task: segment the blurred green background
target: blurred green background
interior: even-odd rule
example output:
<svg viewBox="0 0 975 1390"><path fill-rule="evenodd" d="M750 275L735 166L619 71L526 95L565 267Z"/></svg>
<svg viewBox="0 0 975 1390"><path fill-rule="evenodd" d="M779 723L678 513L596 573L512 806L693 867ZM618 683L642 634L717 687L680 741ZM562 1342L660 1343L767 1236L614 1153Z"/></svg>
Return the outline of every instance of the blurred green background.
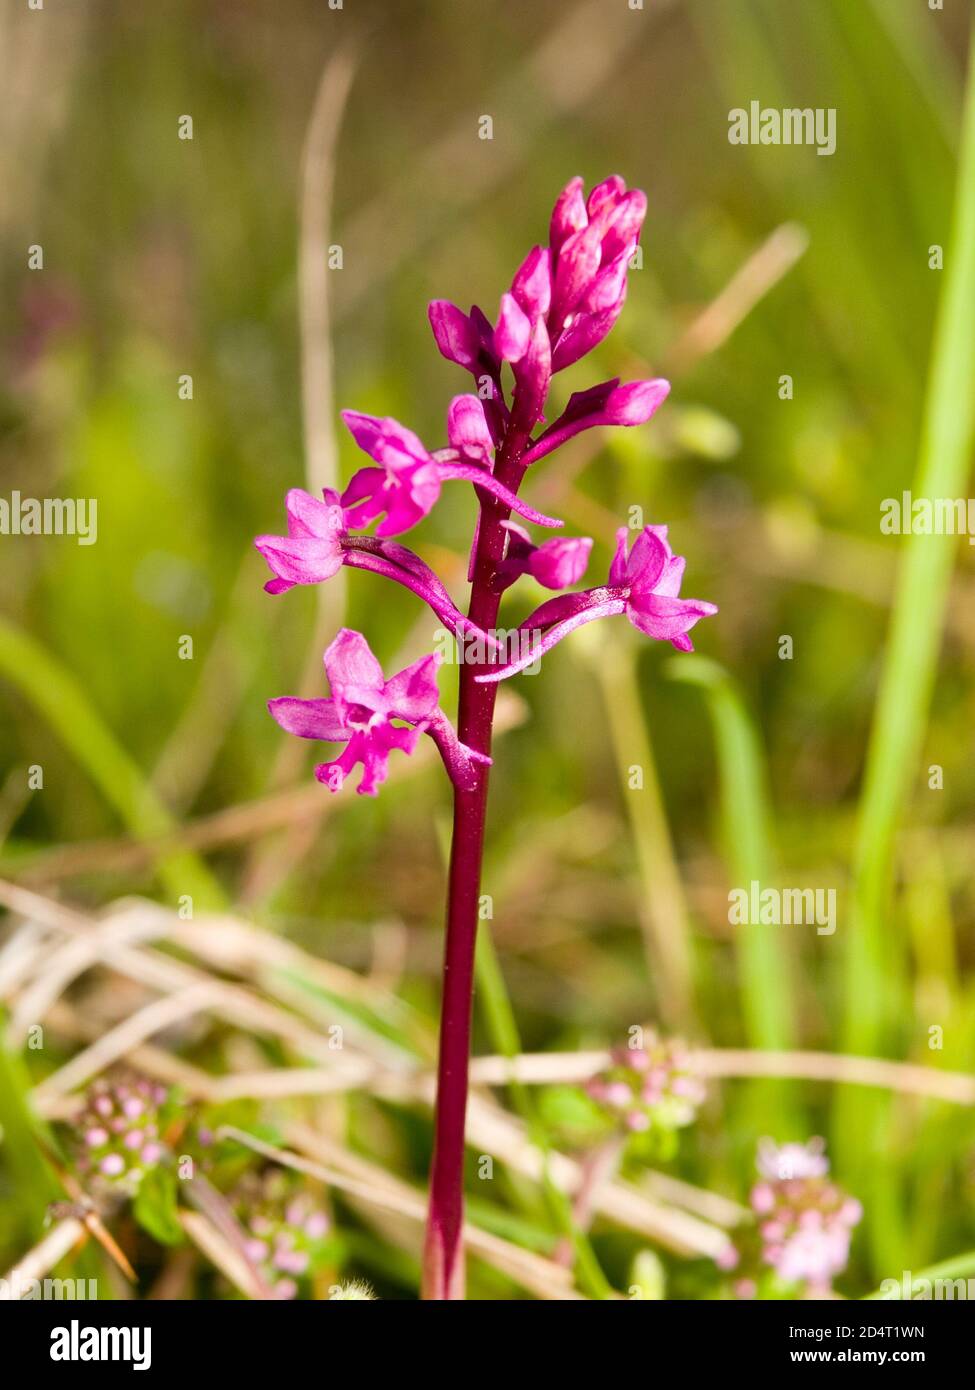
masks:
<svg viewBox="0 0 975 1390"><path fill-rule="evenodd" d="M864 1052L970 1072L975 1058L975 964L972 551L957 544L946 626L923 744L882 747L907 788L889 868L896 890L858 937L851 879L865 761L902 541L879 533L879 503L914 480L933 327L945 273L929 269L929 246L948 244L961 129L969 5L890 0L614 0L325 4L323 0L174 0L162 7L46 0L42 13L3 3L0 179L5 372L0 390L0 495L97 497L98 541L0 536L0 873L93 909L128 893L220 901L331 960L385 976L432 1020L437 1006L448 788L438 770L397 764L379 799L306 795L314 749L288 747L263 707L270 695L318 691L322 640L342 622L364 630L389 671L429 649L435 625L412 597L363 574L324 594L268 598L252 535L280 527L283 492L333 465L344 481L362 462L336 418L341 405L399 417L433 448L443 443L446 403L468 380L435 351L424 308L436 296L491 312L568 178L618 172L650 198L642 255L619 326L596 354L557 382L556 395L613 375L668 374L674 392L651 427L577 441L530 479L529 498L596 540L588 582L604 574L614 529L639 505L688 559L686 593L719 603L720 615L694 632L702 662L681 663L618 623L561 645L539 679L516 679L495 761L486 885L496 904L491 928L526 1050L603 1046L645 1019L711 1046ZM742 1196L759 1136L829 1135L836 1173L867 1207L850 1287L975 1246L971 1120L965 1108L849 1090L850 1105L828 1084L724 1083L674 1169L701 1185ZM729 927L727 890L752 879L838 889L838 929ZM750 103L837 108L837 152L728 144L728 111ZM410 540L461 597L474 501L458 484ZM304 141L326 67L306 216L305 362L320 413L303 425L299 251ZM132 858L123 842L160 835L170 817L191 834ZM342 267L314 275L326 245L342 246ZM532 599L515 590L502 613L517 624ZM919 633L938 634L937 606L915 613ZM642 795L626 788L632 764L647 774ZM478 1012L476 1050L496 1047ZM320 349L331 340L332 401ZM928 789L929 765L943 767L943 789ZM27 269L32 245L43 246L43 270ZM477 138L481 115L493 117L493 140ZM328 219L323 238L312 222L320 198ZM440 680L451 711L453 671Z"/></svg>

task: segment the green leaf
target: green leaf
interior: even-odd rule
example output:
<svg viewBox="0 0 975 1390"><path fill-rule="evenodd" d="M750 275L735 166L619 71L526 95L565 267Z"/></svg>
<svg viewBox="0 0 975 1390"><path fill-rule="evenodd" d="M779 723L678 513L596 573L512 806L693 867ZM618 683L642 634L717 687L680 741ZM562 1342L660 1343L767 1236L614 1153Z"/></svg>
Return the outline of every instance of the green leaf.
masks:
<svg viewBox="0 0 975 1390"><path fill-rule="evenodd" d="M154 1168L148 1171L140 1184L133 1208L134 1215L139 1225L161 1244L171 1246L182 1244L184 1237L184 1232L178 1216L176 1177L170 1169Z"/></svg>

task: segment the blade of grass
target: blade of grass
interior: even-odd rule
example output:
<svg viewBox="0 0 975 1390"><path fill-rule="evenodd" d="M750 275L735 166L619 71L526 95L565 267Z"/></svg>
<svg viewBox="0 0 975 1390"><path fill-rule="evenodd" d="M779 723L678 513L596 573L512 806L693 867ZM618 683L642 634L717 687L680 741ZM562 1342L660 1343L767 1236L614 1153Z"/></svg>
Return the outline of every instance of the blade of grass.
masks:
<svg viewBox="0 0 975 1390"><path fill-rule="evenodd" d="M895 838L918 772L955 554L955 543L945 537L910 535L905 540L869 743L854 852L852 910L845 957L843 1047L848 1051L875 1053L891 1041L901 989L902 941L889 927L894 898ZM974 26L955 202L930 361L913 495L926 498L962 496L966 490L975 419L975 314L975 45ZM833 1117L837 1146L863 1192L873 1191L881 1200L867 1205L868 1231L878 1269L898 1267L904 1247L900 1220L894 1224L896 1176L887 1151L889 1108L881 1096L859 1097L855 1104L841 1094Z"/></svg>
<svg viewBox="0 0 975 1390"><path fill-rule="evenodd" d="M174 821L137 766L90 703L78 678L32 637L0 617L0 674L18 687L45 718L134 836L141 840L150 840L176 830ZM186 850L168 849L159 853L158 870L161 881L173 897L192 896L194 907L216 909L225 904L222 890L200 858Z"/></svg>
<svg viewBox="0 0 975 1390"><path fill-rule="evenodd" d="M38 1141L41 1133L40 1123L34 1116L29 1099L30 1081L22 1059L13 1053L0 1040L0 1153L14 1185L17 1200L12 1206L11 1213L29 1239L36 1240L42 1228L48 1204L59 1196L59 1190L49 1169ZM0 1023L5 1031L6 1020L0 1017Z"/></svg>
<svg viewBox="0 0 975 1390"><path fill-rule="evenodd" d="M590 656L602 690L616 762L637 856L643 900L641 916L651 977L656 980L658 1008L669 1026L696 1032L692 943L685 899L657 776L656 765L640 695L634 644L603 640L603 634L594 634L580 648ZM642 777L639 792L632 788L629 773L639 767Z"/></svg>
<svg viewBox="0 0 975 1390"><path fill-rule="evenodd" d="M924 1280L932 1283L936 1280L949 1280L962 1279L975 1274L975 1250L970 1250L912 1274L912 1282ZM884 1300L887 1296L879 1289L865 1296L864 1301ZM962 1299L967 1295L961 1294Z"/></svg>
<svg viewBox="0 0 975 1390"><path fill-rule="evenodd" d="M725 854L734 886L747 889L753 880L768 885L774 870L775 859L770 832L771 812L763 750L754 723L737 688L721 666L700 656L681 656L669 661L666 672L674 679L696 685L704 691L713 726L719 774L720 813ZM786 1052L797 1046L795 1021L798 1015L794 973L787 942L781 928L752 923L737 927L735 937L742 1012L747 1042L755 1049ZM759 1117L784 1134L787 1127L798 1124L794 1086L763 1087L754 1093Z"/></svg>
<svg viewBox="0 0 975 1390"><path fill-rule="evenodd" d="M705 693L712 720L719 768L722 828L728 862L736 885L747 887L752 879L767 884L773 871L774 858L770 833L771 815L763 753L757 731L741 697L727 673L715 663L698 656L676 657L668 663L667 672L674 679L699 686ZM759 925L743 926L738 937L743 1010L748 1040L754 1047L771 1050L788 1050L796 1045L792 971L780 935Z"/></svg>

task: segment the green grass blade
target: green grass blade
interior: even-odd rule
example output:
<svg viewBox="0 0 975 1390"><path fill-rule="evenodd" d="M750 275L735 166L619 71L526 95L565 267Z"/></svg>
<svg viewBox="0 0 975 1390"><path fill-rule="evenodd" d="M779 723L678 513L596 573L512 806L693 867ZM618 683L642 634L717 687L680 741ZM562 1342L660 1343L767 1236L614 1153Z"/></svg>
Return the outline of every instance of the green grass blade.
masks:
<svg viewBox="0 0 975 1390"><path fill-rule="evenodd" d="M723 842L734 885L747 888L752 880L769 885L775 867L769 826L771 817L763 752L755 726L733 682L718 664L697 656L677 657L668 664L668 672L673 678L697 685L704 690L713 724L719 771ZM796 1045L794 988L790 963L780 930L753 924L737 928L741 996L747 1041L757 1049L787 1049Z"/></svg>
<svg viewBox="0 0 975 1390"><path fill-rule="evenodd" d="M30 1082L23 1060L0 1042L0 1161L11 1183L16 1200L3 1206L20 1230L7 1230L3 1233L29 1242L39 1240L47 1207L60 1193L36 1139L42 1129L34 1117L29 1100ZM0 1025L5 1029L6 1020L0 1016Z"/></svg>
<svg viewBox="0 0 975 1390"><path fill-rule="evenodd" d="M77 678L35 640L6 620L0 617L0 674L21 690L45 718L135 838L150 840L175 831L176 823L145 779L142 772L93 708ZM192 896L195 908L217 909L225 904L220 886L200 859L186 850L160 851L158 864L160 879L173 897Z"/></svg>
<svg viewBox="0 0 975 1390"><path fill-rule="evenodd" d="M690 927L682 883L676 861L658 780L654 755L640 696L635 646L594 633L582 649L589 656L601 685L621 788L632 831L643 896L642 922L660 1011L667 1026L696 1032L694 964ZM633 766L642 772L642 786L635 792L628 780Z"/></svg>
<svg viewBox="0 0 975 1390"><path fill-rule="evenodd" d="M894 902L895 838L917 778L956 548L946 537L910 535L905 539L866 763L854 857L852 907L844 965L843 1049L869 1055L885 1049L893 1039L902 972L902 941L890 928ZM975 421L975 187L975 45L973 41L958 169L955 204L928 375L917 469L912 488L915 497L957 497L965 494ZM839 1095L833 1125L837 1145L861 1190L875 1189L880 1174L891 1184L895 1167L889 1163L888 1100L871 1093L854 1101ZM891 1268L900 1258L904 1244L890 1217L896 1208L891 1194L874 1209L870 1227L878 1269Z"/></svg>

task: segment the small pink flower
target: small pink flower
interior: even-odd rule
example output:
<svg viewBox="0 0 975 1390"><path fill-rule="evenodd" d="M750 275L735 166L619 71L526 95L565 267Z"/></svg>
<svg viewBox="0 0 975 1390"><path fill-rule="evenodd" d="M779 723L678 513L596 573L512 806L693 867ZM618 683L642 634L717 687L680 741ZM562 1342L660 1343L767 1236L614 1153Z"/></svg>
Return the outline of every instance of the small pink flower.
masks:
<svg viewBox="0 0 975 1390"><path fill-rule="evenodd" d="M619 586L626 590L625 611L633 626L645 634L659 640L668 640L677 650L692 651L694 647L686 634L701 618L718 612L716 606L704 601L679 599L679 594L685 563L683 557L675 556L666 540L668 527L664 526L647 526L641 531L627 555L628 530L622 527L617 533L617 549L609 574L609 586Z"/></svg>
<svg viewBox="0 0 975 1390"><path fill-rule="evenodd" d="M315 1240L322 1239L329 1231L329 1221L324 1212L317 1211L310 1214L304 1222L304 1231L308 1238Z"/></svg>
<svg viewBox="0 0 975 1390"><path fill-rule="evenodd" d="M342 540L347 530L344 511L337 493L329 489L323 491L323 501L300 489L290 489L286 496L287 537L263 535L256 538L255 545L267 561L276 576L264 586L269 593L279 594L299 584L316 583L332 577L344 563Z"/></svg>
<svg viewBox="0 0 975 1390"><path fill-rule="evenodd" d="M497 498L506 506L540 525L558 527L563 523L536 511L495 478L487 464L487 452L494 447L481 404L477 397L467 397L453 403L448 418L449 448L431 455L416 435L392 418L379 418L347 410L341 415L357 444L381 466L363 469L356 473L341 498L347 526L359 530L381 517L376 533L380 537L396 535L411 528L428 514L439 499L442 482L453 479L468 481ZM473 448L467 448L473 435Z"/></svg>
<svg viewBox="0 0 975 1390"><path fill-rule="evenodd" d="M291 489L286 496L287 536L262 535L254 541L275 576L263 586L268 593L280 594L299 584L313 584L329 579L344 565L382 576L407 588L426 603L445 625L455 631L469 631L487 641L486 637L453 603L439 577L414 552L396 542L375 537L350 535L350 490L341 497L331 489L324 489L322 501L301 489ZM475 444L475 426L466 422L472 449ZM360 476L379 470L361 470ZM356 478L349 488L355 490Z"/></svg>
<svg viewBox="0 0 975 1390"><path fill-rule="evenodd" d="M519 630L542 635L517 659L474 678L481 683L501 681L532 664L575 629L596 619L625 613L635 628L654 639L668 641L679 651L694 651L688 632L700 619L718 612L716 606L703 600L680 599L679 594L685 563L684 559L673 554L667 541L667 526L645 526L627 552L629 531L625 527L618 530L616 551L605 586L576 593L564 594L543 604L522 623Z"/></svg>
<svg viewBox="0 0 975 1390"><path fill-rule="evenodd" d="M750 1198L752 1209L757 1213L763 1214L774 1210L775 1198L772 1187L767 1183L759 1183L753 1187Z"/></svg>
<svg viewBox="0 0 975 1390"><path fill-rule="evenodd" d="M280 727L299 737L347 744L339 759L316 766L315 777L333 791L338 791L357 763L364 769L357 790L359 794L374 795L388 776L388 756L395 748L410 755L424 732L433 736L452 778L470 782L476 775L473 763L490 761L462 746L439 707L436 673L441 657L429 654L387 681L363 634L343 628L324 654L324 664L332 693L331 698L310 700L287 697L270 700L268 708Z"/></svg>

